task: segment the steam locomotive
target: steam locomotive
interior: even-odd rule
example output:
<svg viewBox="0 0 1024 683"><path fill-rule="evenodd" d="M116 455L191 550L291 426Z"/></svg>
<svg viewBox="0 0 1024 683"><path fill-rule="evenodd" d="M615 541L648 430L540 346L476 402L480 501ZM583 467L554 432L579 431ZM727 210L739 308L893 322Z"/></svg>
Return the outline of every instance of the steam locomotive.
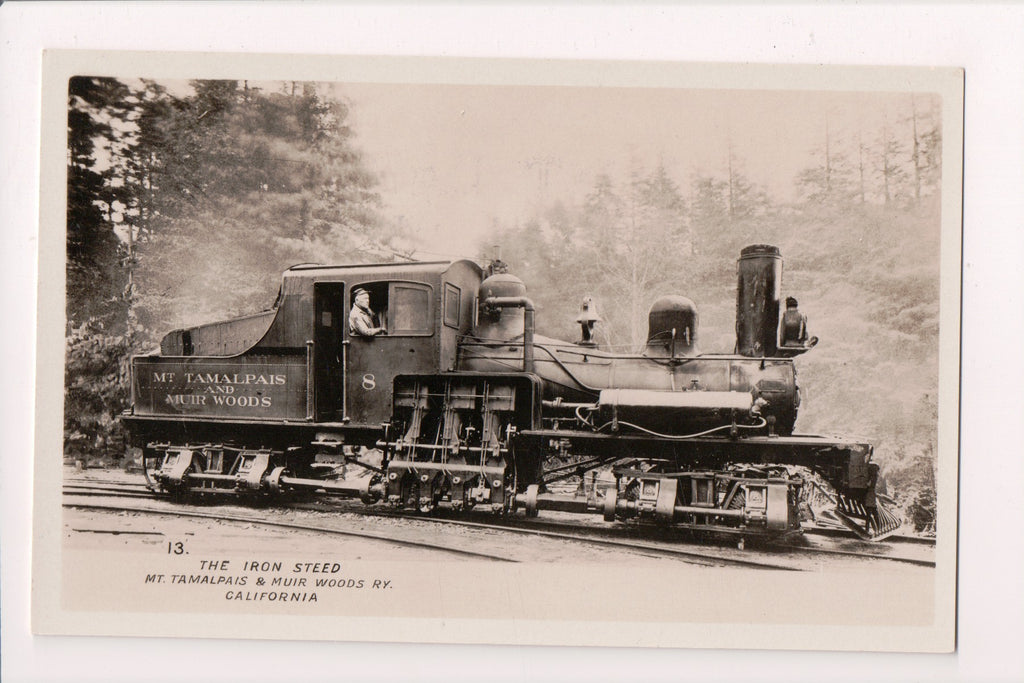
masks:
<svg viewBox="0 0 1024 683"><path fill-rule="evenodd" d="M543 510L601 514L608 521L631 519L744 537L773 536L799 529L806 476L818 476L830 485L835 515L861 537L876 539L894 532L901 523L875 496L876 466L869 443L793 433L800 400L793 359L816 344L792 297L783 311L781 296L782 258L776 246L753 245L743 249L737 263L736 344L732 353L708 354L698 352L698 311L692 300L677 295L659 298L650 309L648 339L641 353L623 354L600 348L592 334L599 317L588 300L578 319L582 338L572 343L536 334L535 309L523 283L498 260L484 268L468 260L341 266L299 265L286 270L274 308L254 315L170 332L162 339L160 353L132 359L132 404L123 417L153 489L177 495L222 493L262 498L305 492L360 498L366 503L427 512L441 508L536 516ZM366 335L349 318L373 313L375 329ZM339 477L337 464L355 465L363 477ZM358 291L368 294L370 304L354 314Z"/></svg>

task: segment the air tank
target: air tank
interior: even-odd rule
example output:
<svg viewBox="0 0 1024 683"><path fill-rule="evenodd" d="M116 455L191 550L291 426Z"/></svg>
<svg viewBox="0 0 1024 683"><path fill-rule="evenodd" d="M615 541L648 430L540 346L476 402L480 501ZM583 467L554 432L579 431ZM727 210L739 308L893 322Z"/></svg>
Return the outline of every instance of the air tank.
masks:
<svg viewBox="0 0 1024 683"><path fill-rule="evenodd" d="M751 245L742 249L737 264L738 279L736 319L736 353L748 357L770 357L777 355L777 344L781 291L782 259L778 248L770 245Z"/></svg>

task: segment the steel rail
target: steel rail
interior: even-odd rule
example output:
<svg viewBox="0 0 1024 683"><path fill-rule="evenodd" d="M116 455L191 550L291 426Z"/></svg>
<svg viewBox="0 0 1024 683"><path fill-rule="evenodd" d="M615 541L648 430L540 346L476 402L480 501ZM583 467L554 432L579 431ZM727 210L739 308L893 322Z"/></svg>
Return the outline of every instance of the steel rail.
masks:
<svg viewBox="0 0 1024 683"><path fill-rule="evenodd" d="M143 485L127 485L121 486L111 483L94 484L82 483L73 483L65 482L62 486L64 490L74 489L117 492L127 492L148 493L152 491Z"/></svg>
<svg viewBox="0 0 1024 683"><path fill-rule="evenodd" d="M935 562L930 560L880 554L866 553L808 546L798 546L768 540L769 547L801 552L837 555L877 560L883 560L907 563L920 566L935 567ZM542 524L549 527L569 527L573 525L556 522L531 520L531 524ZM613 529L609 528L586 528L596 533L607 533ZM634 543L631 541L617 541L623 544ZM850 540L848 535L841 537L845 540ZM672 548L666 548L666 552L672 552Z"/></svg>
<svg viewBox="0 0 1024 683"><path fill-rule="evenodd" d="M851 539L849 531L845 528L834 528L812 527L808 526L803 529L803 534L847 539ZM900 543L935 546L936 542L936 538L901 535L892 535L883 540L888 543Z"/></svg>
<svg viewBox="0 0 1024 683"><path fill-rule="evenodd" d="M781 549L790 550L800 553L819 554L853 557L865 559L880 560L890 562L899 562L928 567L935 568L936 564L935 560L929 560L897 556L881 555L834 549L801 546L783 545L776 546Z"/></svg>
<svg viewBox="0 0 1024 683"><path fill-rule="evenodd" d="M356 509L345 512L368 516L396 518L486 530L495 530L622 549L639 554L684 558L693 563L709 566L727 565L766 570L799 571L796 567L726 557L712 553L691 551L635 540L626 541L588 536L584 534L557 532L545 530L446 518L434 518L408 514L402 515L370 509ZM134 511L171 516L181 516L240 521L290 528L309 529L332 533L390 540L390 537L376 535L365 532L353 532L327 527L310 526L284 522L274 522L257 518L250 518L185 511L169 510L165 511L142 508L66 503L65 507L90 508ZM65 492L71 496L150 497L142 492L107 493L103 492L91 493ZM516 561L509 558L471 551L456 551L462 553L509 561ZM444 550L449 547L421 542L410 542L415 545ZM286 509L300 509L305 506L284 503L278 507Z"/></svg>
<svg viewBox="0 0 1024 683"><path fill-rule="evenodd" d="M728 565L765 570L804 571L798 567L733 558L702 551L690 551L679 548L641 541L632 540L626 541L589 536L584 534L559 532L520 526L513 526L439 517L427 517L420 515L404 515L369 509L347 511L363 515L416 520L439 524L445 524L485 530L507 531L513 533L550 538L588 544L619 548L646 555L653 553L662 556L682 557L700 565L713 566ZM607 529L594 529L598 533L607 533ZM545 525L554 526L558 524L544 522Z"/></svg>
<svg viewBox="0 0 1024 683"><path fill-rule="evenodd" d="M89 497L115 497L134 498L157 499L159 498L158 494L145 489L118 489L103 487L90 487L77 485L79 486L64 486L62 490L62 495Z"/></svg>
<svg viewBox="0 0 1024 683"><path fill-rule="evenodd" d="M120 493L105 491L83 491L79 492L71 491L64 491L63 495L71 496L90 497L125 498L132 498L152 500L158 499L155 494L148 494L144 492L124 492Z"/></svg>
<svg viewBox="0 0 1024 683"><path fill-rule="evenodd" d="M519 562L519 560L505 556L486 553L426 542L405 539L379 534L314 525L269 520L256 517L249 517L178 510L159 510L151 508L111 505L86 504L70 502L61 504L66 508L135 512L145 514L206 519L220 521L250 524L327 534L362 538L390 543L397 545L435 550L453 554L504 562Z"/></svg>
<svg viewBox="0 0 1024 683"><path fill-rule="evenodd" d="M412 514L402 514L371 508L345 509L348 514L404 519L521 534L624 549L638 554L680 557L705 566L727 565L761 569L791 571L804 571L798 567L727 557L705 551L691 551L644 541L603 538L588 535L585 533L608 534L613 528L592 529L553 521L529 521L523 523L551 528L580 528L584 533L569 533L535 528ZM317 531L336 534L362 537L507 561L518 561L510 558L472 551L465 551L423 542L407 541L369 533L252 518L226 516L177 509L165 511L138 508L134 510L148 513L218 519ZM100 482L96 485L86 485L82 483L64 483L64 494L69 496L142 498L162 500L163 496L131 483L120 484L116 482ZM936 563L931 560L777 543L776 548L800 554L818 554L897 562L934 568ZM65 507L132 510L123 506L107 506L67 503ZM307 503L291 503L281 500L274 505L279 509L301 509L308 507ZM911 543L927 543L932 540L907 537ZM828 536L834 535L819 529L803 531ZM337 501L321 501L333 506ZM903 538L891 540L902 542Z"/></svg>
<svg viewBox="0 0 1024 683"><path fill-rule="evenodd" d="M573 534L482 523L466 522L459 520L442 520L457 525L477 525L482 528L493 529L523 534L626 549L642 554L653 553L675 557L682 557L701 565L712 566L726 565L764 570L795 571L805 571L798 567L748 560L742 560L704 552L698 552L663 546L643 541L620 541L612 539L592 537L582 534Z"/></svg>
<svg viewBox="0 0 1024 683"><path fill-rule="evenodd" d="M65 478L62 482L63 485L88 485L107 486L146 488L146 484L139 482L125 482L108 479L72 478Z"/></svg>

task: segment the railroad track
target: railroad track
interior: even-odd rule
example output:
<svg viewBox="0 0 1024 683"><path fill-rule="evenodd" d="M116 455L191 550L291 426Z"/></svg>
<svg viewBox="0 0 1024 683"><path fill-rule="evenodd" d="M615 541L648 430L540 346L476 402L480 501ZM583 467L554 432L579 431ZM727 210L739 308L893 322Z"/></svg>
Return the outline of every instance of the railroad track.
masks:
<svg viewBox="0 0 1024 683"><path fill-rule="evenodd" d="M802 532L807 535L842 538L846 539L850 537L849 531L844 529L812 526L808 526ZM936 542L934 537L927 537L904 535L894 535L886 538L886 541L891 542L930 546L934 546Z"/></svg>
<svg viewBox="0 0 1024 683"><path fill-rule="evenodd" d="M113 486L124 488L147 488L146 484L140 481L133 481L129 482L112 479L100 479L89 477L65 477L63 480L64 484L77 484L90 485Z"/></svg>
<svg viewBox="0 0 1024 683"><path fill-rule="evenodd" d="M101 510L121 512L133 512L141 514L166 516L178 518L186 517L219 521L312 532L323 534L362 538L390 543L398 546L419 548L445 552L451 554L503 562L519 562L515 558L429 542L412 540L381 533L374 533L317 525L270 520L263 517L201 512L189 510L161 510L152 508L111 504L107 505L91 503L65 502L62 507L89 510Z"/></svg>
<svg viewBox="0 0 1024 683"><path fill-rule="evenodd" d="M321 512L334 510L362 516L412 520L438 525L505 532L518 535L540 537L593 546L605 547L647 557L675 559L702 566L729 567L766 570L803 571L808 567L795 566L784 558L765 561L726 555L711 546L701 545L697 551L680 547L671 541L656 542L620 537L624 533L633 533L635 529L624 530L607 527L597 528L546 520L515 519L509 523L475 521L438 516L402 514L350 505L340 501L319 500L314 502L277 502L275 508L315 510ZM248 517L191 511L183 508L161 511L139 508L139 512L172 516L209 518L343 535L359 536L403 543L401 539L365 532L348 531L330 527L271 521L263 517ZM164 499L143 485L77 479L66 481L64 488L65 495L87 497L112 497ZM787 544L772 544L765 552L783 551L794 554L831 556L896 562L934 568L935 562L931 560L883 554ZM505 561L519 561L512 558L485 553L475 555ZM105 506L95 505L95 509L133 510L123 506ZM418 542L423 547L445 550L447 546ZM68 507L88 508L84 505L67 504Z"/></svg>
<svg viewBox="0 0 1024 683"><path fill-rule="evenodd" d="M411 519L437 524L479 529L498 530L521 535L548 538L619 549L650 557L683 559L689 563L707 566L728 566L768 570L801 571L799 567L783 564L763 562L750 559L740 559L702 550L698 551L632 539L620 540L601 535L600 531L569 525L557 525L563 528L577 529L574 533L553 531L538 526L556 526L529 520L521 520L516 525L480 522L442 517L431 517L420 515L400 515L366 509L355 513L376 516Z"/></svg>
<svg viewBox="0 0 1024 683"><path fill-rule="evenodd" d="M691 551L638 541L622 541L575 533L564 533L497 524L440 518L391 514L371 511L358 511L356 515L384 517L491 531L499 531L567 541L594 546L610 547L631 553L650 557L682 559L691 564L706 566L729 566L753 569L795 571L799 568L784 564L760 562L755 560L731 558L705 552ZM479 558L511 562L520 561L509 556L462 549L430 542L412 541L384 534L341 529L327 526L269 520L261 517L195 511L177 508L164 510L145 507L68 502L63 507L97 510L124 511L148 514L218 520L373 539L405 545L449 552ZM133 494L106 493L107 488L82 494L76 489L64 491L69 496L97 495L137 497ZM288 505L279 507L298 509L309 506ZM152 500L158 496L148 494Z"/></svg>
<svg viewBox="0 0 1024 683"><path fill-rule="evenodd" d="M557 532L543 529L415 515L401 515L357 508L355 512L349 509L343 510L349 514L410 520L438 525L504 532L573 542L579 544L612 548L633 554L650 557L675 559L702 566L727 566L751 569L793 571L801 570L791 565L728 557L702 550L694 551L636 540L618 540L580 533ZM109 505L67 502L63 506L82 509L128 511L147 514L211 519L374 539L494 560L518 562L509 556L465 550L430 542L413 542L384 534L339 529L335 527L268 520L264 517L246 516L195 511L178 508L163 510L114 504ZM157 495L147 491L121 490L115 485L76 484L65 486L65 495L77 496L144 497L158 500ZM276 506L280 508L308 509L312 506L299 503Z"/></svg>
<svg viewBox="0 0 1024 683"><path fill-rule="evenodd" d="M65 483L62 490L65 495L74 495L86 497L120 497L154 499L159 498L156 494L144 487L127 486L123 487L104 485L94 485L75 483Z"/></svg>
<svg viewBox="0 0 1024 683"><path fill-rule="evenodd" d="M858 558L910 564L920 566L933 568L937 565L934 560L872 553L864 553L834 549L804 546L787 545L783 544L778 547L804 554L815 554Z"/></svg>
<svg viewBox="0 0 1024 683"><path fill-rule="evenodd" d="M380 510L347 506L344 502L324 500L313 503L289 503L285 505L301 508L322 509L325 505L352 514L417 519L434 523L503 530L519 534L528 534L608 546L645 550L667 556L688 557L704 560L710 565L726 564L766 569L801 570L805 568L724 556L716 552L714 545L700 545L700 550L689 550L679 547L678 543L688 543L672 531L653 527L644 530L654 533L666 533L673 537L660 542L641 541L632 537L638 527L618 528L610 526L594 527L542 519L513 518L513 523L491 523L405 513L401 515ZM747 553L763 552L774 553L781 551L798 554L844 557L895 562L935 568L934 560L883 554L877 549L890 548L903 542L903 537L888 539L884 545L875 545L873 553L798 545L783 542L771 541L748 547ZM872 546L852 538L848 534L835 534L844 540Z"/></svg>

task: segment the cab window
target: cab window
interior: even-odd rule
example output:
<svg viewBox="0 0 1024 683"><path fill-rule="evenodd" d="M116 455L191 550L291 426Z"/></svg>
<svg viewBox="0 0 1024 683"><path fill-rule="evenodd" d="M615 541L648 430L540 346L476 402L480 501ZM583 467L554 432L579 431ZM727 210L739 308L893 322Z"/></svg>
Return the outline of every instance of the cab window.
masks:
<svg viewBox="0 0 1024 683"><path fill-rule="evenodd" d="M349 318L355 306L356 294L361 290L366 292L369 296L370 318L370 324L375 327L381 327L388 328L389 305L389 287L387 282L362 283L352 288L349 294ZM350 328L350 324L346 324L346 329ZM349 335L354 334L349 330Z"/></svg>
<svg viewBox="0 0 1024 683"><path fill-rule="evenodd" d="M372 324L384 328L389 336L431 336L433 332L433 290L429 285L411 282L391 282L383 281L362 283L354 285L349 295L349 313L353 310L356 292L363 289L369 296Z"/></svg>
<svg viewBox="0 0 1024 683"><path fill-rule="evenodd" d="M414 283L391 283L388 304L388 335L432 335L432 303L431 288L426 285Z"/></svg>

